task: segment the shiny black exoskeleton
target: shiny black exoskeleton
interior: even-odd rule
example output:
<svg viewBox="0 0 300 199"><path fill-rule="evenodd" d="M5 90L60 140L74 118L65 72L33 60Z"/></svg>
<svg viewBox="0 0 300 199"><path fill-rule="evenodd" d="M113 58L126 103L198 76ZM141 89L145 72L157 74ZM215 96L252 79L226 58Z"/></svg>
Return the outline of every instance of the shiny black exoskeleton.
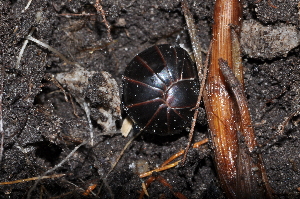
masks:
<svg viewBox="0 0 300 199"><path fill-rule="evenodd" d="M123 97L122 104L124 109L137 126L144 131L161 135L169 135L181 132L183 128L190 126L194 111L191 109L195 107L199 93L199 84L196 67L191 60L187 52L183 49L178 47L174 47L170 45L158 45L149 48L137 55L127 66L123 78Z"/></svg>

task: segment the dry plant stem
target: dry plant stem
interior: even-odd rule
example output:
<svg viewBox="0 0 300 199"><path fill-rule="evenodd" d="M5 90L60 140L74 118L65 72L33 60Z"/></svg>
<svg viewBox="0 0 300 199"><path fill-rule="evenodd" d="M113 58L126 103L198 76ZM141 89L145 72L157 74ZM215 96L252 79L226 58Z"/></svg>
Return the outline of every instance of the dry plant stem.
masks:
<svg viewBox="0 0 300 199"><path fill-rule="evenodd" d="M163 171L176 166L181 162L180 160L170 164L169 163L180 156L184 154L185 154L185 150L182 150L172 156L167 160L159 167L155 169L148 172L143 173L138 176L141 178L143 178L152 175L152 173L157 172ZM204 144L208 142L208 138L207 138L203 140L198 142L193 145L193 148L197 148Z"/></svg>
<svg viewBox="0 0 300 199"><path fill-rule="evenodd" d="M29 35L25 38L28 40L32 41L45 48L56 54L60 58L68 64L78 66L76 67L81 67L78 63L69 61L65 56L58 51L47 44L42 42L41 41L36 39L30 35Z"/></svg>
<svg viewBox="0 0 300 199"><path fill-rule="evenodd" d="M98 13L99 11L103 19L103 21L107 29L108 37L109 41L112 41L111 31L111 27L107 20L106 19L105 11L104 11L100 2L102 1L100 0L96 0L95 4L94 5L94 6L96 9Z"/></svg>
<svg viewBox="0 0 300 199"><path fill-rule="evenodd" d="M100 193L103 186L103 185L107 188L110 195L112 199L114 199L114 195L106 179L107 178L101 178L101 179L103 182L100 187L99 190L98 194L99 193Z"/></svg>
<svg viewBox="0 0 300 199"><path fill-rule="evenodd" d="M256 141L247 104L244 95L243 87L239 82L238 86L235 81L238 81L229 67L225 69L224 62L221 61L224 71L224 76L222 75L219 65L219 59L222 58L227 61L227 65L233 67L238 79L243 79L241 64L237 60L239 53L238 41L239 35L239 28L241 24L242 6L240 0L217 0L215 4L214 17L213 36L212 53L207 82L207 86L204 99L214 151L215 163L222 187L225 193L228 198L266 198L271 196L265 172L260 155L252 153L256 146ZM260 181L266 183L261 186ZM237 27L234 31L231 27ZM224 77L226 75L227 83L225 81Z"/></svg>
<svg viewBox="0 0 300 199"><path fill-rule="evenodd" d="M65 174L52 174L54 175L46 176L38 177L34 177L30 178L17 180L13 181L5 182L0 182L0 185L7 185L19 183L23 183L25 182L32 181L40 179L44 179L57 178L67 175Z"/></svg>
<svg viewBox="0 0 300 199"><path fill-rule="evenodd" d="M192 44L193 51L195 60L197 67L199 79L201 79L205 78L204 76L202 60L201 51L201 44L197 36L197 31L193 18L193 16L190 11L187 4L186 0L183 0L182 3L182 7L187 25L190 37Z"/></svg>
<svg viewBox="0 0 300 199"><path fill-rule="evenodd" d="M97 184L93 184L91 185L86 189L84 193L82 193L82 195L87 196L91 193L95 196L96 196L95 192L94 194L93 191L97 186Z"/></svg>
<svg viewBox="0 0 300 199"><path fill-rule="evenodd" d="M164 167L165 166L178 157L184 154L185 150L182 150L172 156L161 165L160 167ZM208 138L207 138L203 140L193 144L192 148L193 146L193 148L197 148L204 144L208 142Z"/></svg>
<svg viewBox="0 0 300 199"><path fill-rule="evenodd" d="M86 191L85 190L77 185L71 182L66 180L62 180L62 181L67 183L73 186L77 189L81 191L82 192ZM56 199L56 198L60 199L64 197L62 196L66 196L74 192L71 192L73 191L65 193L64 193L61 195L54 197L50 198L52 199ZM92 191L92 193L97 199L96 195L95 193L94 195Z"/></svg>
<svg viewBox="0 0 300 199"><path fill-rule="evenodd" d="M68 17L74 17L89 16L93 16L96 14L86 13L77 14L73 13L67 13L69 14L62 13L64 14L58 14L59 16Z"/></svg>
<svg viewBox="0 0 300 199"><path fill-rule="evenodd" d="M94 134L93 127L90 115L90 104L87 102L83 102L83 108L86 114L86 117L89 125L90 137L90 142L91 146L94 146Z"/></svg>
<svg viewBox="0 0 300 199"><path fill-rule="evenodd" d="M219 60L219 65L223 75L231 90L234 95L235 101L237 103L237 107L240 120L240 130L238 133L239 144L237 162L237 181L240 192L237 193L238 198L243 197L246 193L247 197L252 191L250 190L257 191L263 187L258 187L258 181L261 180L264 184L263 186L265 190L261 190L261 194L256 193L251 196L260 197L264 196L268 198L272 198L272 190L268 183L266 172L264 167L262 159L261 154L256 154L252 153L257 145L254 130L251 123L250 112L249 112L245 94L244 93L243 87L239 81L235 76L233 72L228 65L221 57ZM252 171L255 167L259 169L257 173ZM249 190L249 192L245 192L244 190Z"/></svg>
<svg viewBox="0 0 300 199"><path fill-rule="evenodd" d="M197 39L196 29L192 14L188 8L186 0L182 0L182 7L187 25L192 44L193 51L196 64L198 72L198 76L201 81L200 89L198 99L195 108L196 109L194 113L193 119L190 131L189 136L188 144L185 150L185 153L183 158L181 164L184 164L186 160L188 151L191 145L192 140L195 126L196 125L196 121L199 111L198 109L200 105L200 101L201 101L206 79L208 62L209 58L209 53L208 53L207 57L207 61L205 65L206 66L203 66L202 61L201 48L201 44L198 38ZM210 52L210 48L209 50L208 52Z"/></svg>
<svg viewBox="0 0 300 199"><path fill-rule="evenodd" d="M29 38L28 40L26 37L26 39L23 44L21 50L20 50L18 58L17 57L16 68L18 69L22 58L23 54L28 43ZM27 37L30 36L32 35L36 28L35 27L31 28L31 29Z"/></svg>
<svg viewBox="0 0 300 199"><path fill-rule="evenodd" d="M204 100L209 124L212 141L214 148L214 154L215 162L220 180L224 190L232 199L235 194L236 167L235 158L237 155L238 142L237 141L237 132L235 126L234 114L232 109L233 103L229 96L228 92L226 90L224 78L220 73L218 61L221 57L228 61L230 66L232 66L232 56L230 28L228 24L240 25L239 18L241 15L241 9L239 4L236 0L229 2L217 0L215 5L214 16L215 23L213 27L213 40L211 60L207 82L207 88Z"/></svg>
<svg viewBox="0 0 300 199"><path fill-rule="evenodd" d="M150 171L149 172L145 172L145 173L139 175L140 178L143 178L151 175L155 172L158 172L166 170L174 167L178 165L181 161L182 160L179 160L175 162L164 166L158 168ZM184 151L185 150L182 150L182 155Z"/></svg>
<svg viewBox="0 0 300 199"><path fill-rule="evenodd" d="M73 110L73 114L78 118L80 118L80 117L77 113L76 105L75 104L71 95L70 93L69 95L70 101L72 105Z"/></svg>

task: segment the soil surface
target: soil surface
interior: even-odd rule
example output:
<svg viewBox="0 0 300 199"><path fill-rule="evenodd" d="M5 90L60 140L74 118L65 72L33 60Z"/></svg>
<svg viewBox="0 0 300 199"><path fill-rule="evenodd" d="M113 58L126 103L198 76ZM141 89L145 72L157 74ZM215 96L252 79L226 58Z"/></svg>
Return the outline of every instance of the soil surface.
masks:
<svg viewBox="0 0 300 199"><path fill-rule="evenodd" d="M0 198L138 198L142 189L142 182L137 173L160 165L172 155L187 145L188 132L177 135L161 137L156 135L142 134L133 141L111 173L106 176L132 134L125 138L120 133L121 120L118 113L119 101L118 91L121 91L121 78L126 66L136 54L153 45L166 43L177 46L182 46L191 51L191 46L179 0L158 1L132 0L101 0L102 9L106 15L106 24L99 10L94 7L95 1L80 0L76 1L64 0L33 0L26 10L27 1L10 0L0 2L1 15L0 40L1 71L0 86L1 109L0 122L3 126L4 143L0 168L0 183L37 177L56 166L62 161L67 160L53 171L45 174L51 178L41 180L34 186L37 180L17 182L0 186ZM267 52L268 56L250 57L247 53L243 54L245 77L245 86L254 125L270 184L277 198L300 198L300 132L299 128L300 88L300 65L299 46L282 50L288 53L270 52L267 43L252 49L261 48ZM153 182L147 190L150 198L176 198L173 192L179 192L188 198L225 198L219 183L213 161L213 152L210 142L197 149L190 150L186 164L182 167L174 168L154 174L166 180L172 188L159 181ZM243 3L243 20L252 20L265 26L279 27L283 24L293 26L299 41L299 12L298 1L266 0L258 1L250 0ZM195 20L203 49L207 50L210 42L214 1L208 0L190 0L189 4ZM88 82L78 83L80 89L75 89L69 84L60 84L56 79L57 75L71 73L80 65L84 70L96 72L88 73ZM208 129L203 110L197 124L193 142L199 141L208 137ZM35 42L26 40L28 35L52 47L65 56L70 62L63 61L55 52ZM74 153L68 157L72 150L81 143L85 143ZM21 57L17 62L24 42L28 42ZM111 75L108 80L102 71L107 71ZM93 144L89 139L92 131L94 135ZM91 113L88 121L86 112ZM127 116L122 112L123 119ZM115 80L118 86L113 86Z"/></svg>

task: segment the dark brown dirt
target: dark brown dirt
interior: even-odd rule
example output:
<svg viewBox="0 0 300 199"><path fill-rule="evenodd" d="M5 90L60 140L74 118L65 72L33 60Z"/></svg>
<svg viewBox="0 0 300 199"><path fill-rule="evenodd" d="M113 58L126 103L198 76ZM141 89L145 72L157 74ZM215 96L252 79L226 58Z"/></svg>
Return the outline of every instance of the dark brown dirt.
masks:
<svg viewBox="0 0 300 199"><path fill-rule="evenodd" d="M70 71L74 66L66 64L53 53L30 40L22 57L20 65L16 65L18 55L25 40L32 28L36 28L32 36L56 49L71 60L78 63L89 71L108 71L121 87L121 78L125 67L135 55L153 44L168 43L174 45L183 44L187 49L191 47L179 1L118 0L101 2L111 28L113 42L109 42L107 28L93 6L93 1L82 0L78 1L60 0L53 1L33 0L28 9L22 12L28 1L0 1L1 17L0 37L1 75L4 87L2 100L4 137L4 147L3 158L0 164L0 182L11 181L39 176L59 163L79 144L89 138L90 129L84 110L75 101L74 91L65 90L73 99L78 117L74 115L72 102L66 102L63 93L48 77L59 73ZM246 89L252 116L271 186L278 198L300 198L300 192L296 190L300 185L300 148L299 113L289 118L282 133L278 133L278 127L292 114L300 108L300 63L299 46L289 51L286 57L277 56L271 59L253 59L244 54L245 76ZM67 174L63 177L41 180L31 194L32 198L138 198L143 183L136 173L136 165L142 161L147 161L151 170L162 163L173 154L186 146L188 137L187 133L166 137L151 135L143 135L135 139L116 167L103 184L103 179L129 139L121 136L120 132L104 132L104 128L92 120L96 143L93 147L89 144L83 145L67 162L50 174ZM174 191L183 193L187 198L224 198L214 167L211 145L207 144L199 149L192 149L188 155L188 161L184 167L170 169L157 174L166 179L173 187ZM264 0L256 4L250 0L244 2L244 19L253 19L265 25L276 25L283 23L294 25L299 30L299 18L298 1L294 0L286 1L272 0L277 9L272 7ZM207 0L189 1L198 28L198 32L204 49L208 47L210 41L213 9L213 1ZM26 198L35 181L0 186L0 198ZM151 198L175 198L170 189L155 181L148 189ZM199 141L207 136L207 128L205 119L200 119L193 141ZM82 195L88 186L96 183L98 185L94 190L95 195ZM37 15L41 15L40 21L36 19ZM101 100L96 106L101 106Z"/></svg>

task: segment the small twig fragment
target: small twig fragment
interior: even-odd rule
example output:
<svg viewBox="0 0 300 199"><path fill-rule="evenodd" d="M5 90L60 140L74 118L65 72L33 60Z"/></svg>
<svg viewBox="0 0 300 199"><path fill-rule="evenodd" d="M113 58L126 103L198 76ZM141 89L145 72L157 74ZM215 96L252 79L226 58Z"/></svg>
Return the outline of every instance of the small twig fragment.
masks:
<svg viewBox="0 0 300 199"><path fill-rule="evenodd" d="M19 53L19 55L16 62L16 69L18 69L22 58L23 54L28 43L29 38L28 40L26 37L26 40L25 40ZM27 37L31 36L36 28L34 26L30 31Z"/></svg>
<svg viewBox="0 0 300 199"><path fill-rule="evenodd" d="M203 93L205 86L206 79L208 68L208 63L211 46L213 44L210 44L210 45L207 56L205 65L203 67L202 58L201 43L197 37L196 31L196 27L194 22L193 17L188 7L187 1L183 0L182 3L182 7L187 25L192 44L194 56L197 67L198 73L198 77L201 81L199 94L195 108L197 110L195 110L190 130L189 135L188 145L186 147L184 156L182 160L181 165L185 163L187 157L187 153L191 145L192 140L195 126L196 125L197 117L199 113L199 108Z"/></svg>
<svg viewBox="0 0 300 199"><path fill-rule="evenodd" d="M143 191L145 194L145 195L149 197L149 192L148 194L147 188L145 182L142 182L142 187Z"/></svg>
<svg viewBox="0 0 300 199"><path fill-rule="evenodd" d="M47 49L51 51L57 55L64 61L68 64L73 65L80 67L80 65L78 63L69 61L65 56L58 51L47 44L42 42L41 41L36 39L30 35L29 34L26 38L26 39L34 42L41 46L46 48Z"/></svg>
<svg viewBox="0 0 300 199"><path fill-rule="evenodd" d="M28 2L24 9L21 11L22 13L26 11L29 7L31 4L32 0L28 0Z"/></svg>
<svg viewBox="0 0 300 199"><path fill-rule="evenodd" d="M96 14L88 13L84 13L84 12L79 14L73 13L63 13L58 15L60 16L67 17L67 18L71 17L75 17L88 16L93 16Z"/></svg>
<svg viewBox="0 0 300 199"><path fill-rule="evenodd" d="M176 166L181 162L180 160L170 164L169 163L177 158L182 155L185 154L185 150L181 150L172 156L167 160L159 167L155 169L148 172L143 173L138 176L141 178L143 178L149 176L153 173L156 172L158 172L172 168ZM208 138L207 138L203 140L198 142L193 145L193 148L197 148L204 144L208 142Z"/></svg>
<svg viewBox="0 0 300 199"><path fill-rule="evenodd" d="M87 196L97 187L97 183L91 185L84 191L86 192L82 193L82 195Z"/></svg>
<svg viewBox="0 0 300 199"><path fill-rule="evenodd" d="M107 174L105 178L106 179L110 173L114 170L115 166L116 166L123 155L125 151L130 145L134 139L135 139L140 135L142 131L141 131L138 133L129 140L126 144L123 149L120 153L115 161L115 162L112 166L108 173Z"/></svg>
<svg viewBox="0 0 300 199"><path fill-rule="evenodd" d="M21 179L13 181L5 182L0 182L0 185L7 185L19 183L23 183L31 181L44 179L57 178L67 175L65 174L54 174L49 176L35 177L25 179Z"/></svg>
<svg viewBox="0 0 300 199"><path fill-rule="evenodd" d="M104 11L102 6L100 2L102 1L100 0L96 0L95 4L94 5L94 6L96 9L98 13L99 11L103 19L103 21L107 29L107 30L109 41L112 41L111 30L111 26L106 19L105 11Z"/></svg>

